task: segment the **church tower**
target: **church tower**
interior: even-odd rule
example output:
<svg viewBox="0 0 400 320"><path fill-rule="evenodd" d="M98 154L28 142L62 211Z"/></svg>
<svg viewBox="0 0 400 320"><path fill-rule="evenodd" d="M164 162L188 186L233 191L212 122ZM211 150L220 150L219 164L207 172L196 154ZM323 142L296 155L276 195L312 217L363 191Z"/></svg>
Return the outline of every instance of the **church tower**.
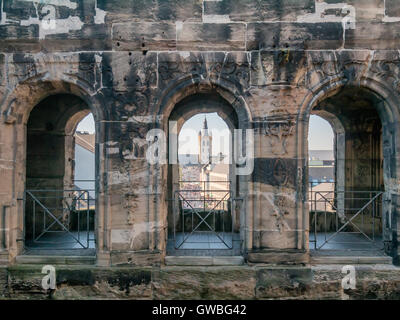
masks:
<svg viewBox="0 0 400 320"><path fill-rule="evenodd" d="M198 136L199 140L199 163L202 164L207 164L211 162L212 150L212 136L209 134L207 120L205 116L203 124L203 127L199 132Z"/></svg>

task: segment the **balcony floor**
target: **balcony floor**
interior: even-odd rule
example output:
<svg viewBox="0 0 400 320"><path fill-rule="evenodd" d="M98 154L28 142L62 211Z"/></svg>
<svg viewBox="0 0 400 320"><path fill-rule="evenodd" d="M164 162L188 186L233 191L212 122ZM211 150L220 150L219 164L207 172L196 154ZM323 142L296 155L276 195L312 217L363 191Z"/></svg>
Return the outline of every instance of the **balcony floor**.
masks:
<svg viewBox="0 0 400 320"><path fill-rule="evenodd" d="M325 240L330 238L335 232L321 232L317 234L317 248L323 245L318 251L330 251L334 250L347 251L383 251L384 247L382 236L375 236L373 243L367 239L364 235L355 233L339 233L334 236L331 240L324 244ZM310 250L315 249L315 243L313 242L315 239L314 233L310 233Z"/></svg>
<svg viewBox="0 0 400 320"><path fill-rule="evenodd" d="M37 242L30 241L26 241L24 255L65 255L78 256L95 255L95 236L93 231L82 231L80 232L71 232L71 234L66 232L48 233L44 235ZM79 240L84 246L80 245L72 236L72 235ZM87 240L88 235L90 240Z"/></svg>
<svg viewBox="0 0 400 320"><path fill-rule="evenodd" d="M239 234L225 233L218 233L220 238L214 234L216 233L205 231L198 231L189 236L189 233L176 233L176 237L175 241L172 234L168 240L167 251L167 255L180 255L203 256L233 255L240 255L240 238ZM188 235L189 237L183 243L183 241Z"/></svg>

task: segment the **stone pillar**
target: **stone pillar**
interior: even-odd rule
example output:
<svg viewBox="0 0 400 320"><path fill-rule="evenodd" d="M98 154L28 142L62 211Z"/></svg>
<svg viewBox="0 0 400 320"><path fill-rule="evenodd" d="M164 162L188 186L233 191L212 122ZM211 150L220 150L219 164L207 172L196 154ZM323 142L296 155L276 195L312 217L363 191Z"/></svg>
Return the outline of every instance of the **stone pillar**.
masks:
<svg viewBox="0 0 400 320"><path fill-rule="evenodd" d="M263 97L253 95L254 100L258 100L260 108L255 112L261 115L253 118L256 137L255 166L253 176L254 192L253 245L248 255L248 260L252 262L275 263L304 263L308 261L308 251L305 245L306 228L305 227L303 206L306 200L303 185L303 180L305 164L305 159L298 155L297 136L297 101L304 93L302 89L295 89L285 86L263 88L263 91L257 93Z"/></svg>
<svg viewBox="0 0 400 320"><path fill-rule="evenodd" d="M12 144L7 143L13 140L13 125L7 124L1 121L0 126L0 181L1 179L0 188L0 265L7 265L9 261L10 240L11 216L11 212L15 210L15 200L13 200L13 187L14 163L12 155Z"/></svg>
<svg viewBox="0 0 400 320"><path fill-rule="evenodd" d="M19 187L24 184L21 178L21 171L17 171L24 167L16 160L22 158L18 152L18 146L21 146L20 139L25 133L23 125L19 124L16 117L10 115L2 118L0 122L0 218L0 264L7 264L12 262L14 258L22 249L22 241L18 241L23 239L22 220L22 216L21 212L23 201L23 193Z"/></svg>
<svg viewBox="0 0 400 320"><path fill-rule="evenodd" d="M383 138L382 142L383 146L383 154L384 160L383 167L383 171L385 187L385 193L383 199L383 207L382 212L383 222L383 238L385 246L385 251L393 257L393 263L397 265L400 263L399 258L399 249L398 244L400 239L398 230L400 229L399 218L398 218L400 210L400 194L399 183L400 170L398 165L400 161L398 141L399 141L399 134L398 129L400 126L400 122L389 123L385 121L382 125L383 129Z"/></svg>
<svg viewBox="0 0 400 320"><path fill-rule="evenodd" d="M164 202L160 192L162 187L161 172L160 168L149 164L146 158L147 144L146 137L149 127L146 123L117 122L109 122L107 130L109 134L106 141L107 167L107 197L109 214L110 242L108 246L112 265L122 265L126 264L137 265L151 265L160 263L160 247L162 231L162 218L160 214L160 203Z"/></svg>

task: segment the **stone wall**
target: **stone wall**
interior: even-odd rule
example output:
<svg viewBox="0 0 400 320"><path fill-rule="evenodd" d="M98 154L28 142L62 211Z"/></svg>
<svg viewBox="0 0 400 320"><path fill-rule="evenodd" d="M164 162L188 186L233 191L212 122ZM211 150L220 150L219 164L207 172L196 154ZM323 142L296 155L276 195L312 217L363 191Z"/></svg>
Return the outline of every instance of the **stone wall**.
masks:
<svg viewBox="0 0 400 320"><path fill-rule="evenodd" d="M7 252L10 264L23 249L23 197L26 180L26 134L32 109L50 95L67 94L79 97L93 113L96 122L97 232L97 264L108 265L129 261L136 265L162 264L165 254L168 207L168 165L150 165L146 160L147 143L146 134L150 129L161 128L168 132L168 121L176 105L187 99L205 97L223 99L233 111L239 129L255 128L254 167L253 173L239 178L237 197L243 199L238 205L241 227L242 253L253 262L304 262L308 260L307 149L308 119L312 109L328 98L338 98L343 87L359 94L365 89L371 92L370 102L377 110L382 126L384 165L376 186L383 180L387 199L384 215L392 222L386 231L392 241L391 254L397 256L398 174L398 143L400 58L399 53L400 9L395 0L347 0L255 1L245 0L95 1L49 0L46 5L36 0L1 0L0 39L0 206L5 217L8 243L2 250ZM380 155L371 153L376 161L370 165L379 168ZM377 147L377 143L370 143L366 148Z"/></svg>
<svg viewBox="0 0 400 320"><path fill-rule="evenodd" d="M398 268L392 266L376 265L369 266L361 265L356 268L356 288L343 290L342 285L343 274L341 265L332 266L322 265L310 267L270 267L266 266L220 267L177 267L143 268L132 267L126 268L90 268L67 266L56 268L57 284L57 290L44 290L41 286L42 277L41 267L36 266L19 266L8 268L4 273L8 278L7 285L0 294L0 299L152 299L163 300L206 299L210 300L217 299L325 299L398 299L400 292L400 276Z"/></svg>

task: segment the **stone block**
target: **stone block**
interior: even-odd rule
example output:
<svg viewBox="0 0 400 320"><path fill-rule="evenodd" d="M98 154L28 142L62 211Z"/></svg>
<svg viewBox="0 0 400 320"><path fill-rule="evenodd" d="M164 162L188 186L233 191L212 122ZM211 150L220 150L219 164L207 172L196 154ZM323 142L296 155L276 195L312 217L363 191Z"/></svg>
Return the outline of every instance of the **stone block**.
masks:
<svg viewBox="0 0 400 320"><path fill-rule="evenodd" d="M35 297L35 299L44 299L48 298L48 294L45 289L42 288L42 280L44 276L41 272L43 266L15 266L8 268L9 288L9 293L11 298L19 297L20 298Z"/></svg>
<svg viewBox="0 0 400 320"><path fill-rule="evenodd" d="M313 0L285 0L281 1L269 0L263 0L256 3L251 0L224 0L220 1L204 1L204 12L205 18L215 16L227 16L232 21L244 21L248 22L253 21L296 21L298 16L313 13L315 9L315 4Z"/></svg>
<svg viewBox="0 0 400 320"><path fill-rule="evenodd" d="M152 298L152 273L150 268L131 268L106 269L99 269L94 272L94 279L96 283L97 290L96 294L100 296L107 296L111 298L117 298L122 299L126 298L135 299L148 299Z"/></svg>
<svg viewBox="0 0 400 320"><path fill-rule="evenodd" d="M50 5L54 13L56 19L64 19L70 16L79 17L84 23L93 23L96 13L95 8L96 0L74 1L64 1L63 3L57 4L55 2L39 3L35 6L34 1L16 1L4 0L3 11L5 13L7 20L11 21L20 20L27 20L31 17L36 17L38 12L41 19L49 13L49 11L45 11L44 6Z"/></svg>
<svg viewBox="0 0 400 320"><path fill-rule="evenodd" d="M8 272L6 267L0 266L0 299L5 298L8 296Z"/></svg>
<svg viewBox="0 0 400 320"><path fill-rule="evenodd" d="M343 44L343 28L342 23L336 22L314 23L300 23L279 22L275 23L249 23L247 26L247 33L246 50L274 50L278 49L291 50L302 49L300 50L327 49L339 49Z"/></svg>
<svg viewBox="0 0 400 320"><path fill-rule="evenodd" d="M253 122L258 123L258 128L262 127L263 123L269 120L289 119L293 121L297 118L298 108L309 91L306 87L299 87L293 90L293 86L285 84L280 85L278 84L270 83L269 85L263 86L252 86L248 91L248 99L251 103L252 107ZM252 81L258 82L257 81L252 73ZM262 71L261 79L265 79Z"/></svg>
<svg viewBox="0 0 400 320"><path fill-rule="evenodd" d="M158 86L160 89L173 86L175 82L179 82L184 77L193 77L191 78L207 77L207 66L206 61L208 56L200 52L176 52L172 53L162 52L158 54ZM214 53L208 61L210 64L214 63L218 63L222 64L225 56L224 53Z"/></svg>
<svg viewBox="0 0 400 320"><path fill-rule="evenodd" d="M114 266L159 266L161 263L161 253L154 251L154 252L146 250L140 251L134 252L136 251L123 250L125 251L111 251L111 265Z"/></svg>
<svg viewBox="0 0 400 320"><path fill-rule="evenodd" d="M380 21L382 20L384 14L385 0L324 0L323 2L329 5L335 5L335 4L351 6L355 8L356 16L356 21L369 21L373 20ZM327 9L326 14L331 14L340 15L340 6L338 6L337 9ZM387 0L386 2L386 8L387 6Z"/></svg>
<svg viewBox="0 0 400 320"><path fill-rule="evenodd" d="M271 268L265 269L261 267L257 269L257 275L256 296L258 299L267 298L275 298L296 297L304 295L312 286L312 275L311 268L307 267L279 268Z"/></svg>
<svg viewBox="0 0 400 320"><path fill-rule="evenodd" d="M400 17L400 2L396 0L385 0L385 12L387 16L392 17Z"/></svg>
<svg viewBox="0 0 400 320"><path fill-rule="evenodd" d="M244 258L240 256L166 256L165 259L165 265L185 266L183 265L190 266L223 266L242 265L244 262Z"/></svg>
<svg viewBox="0 0 400 320"><path fill-rule="evenodd" d="M182 265L191 266L208 266L213 265L213 257L209 256L169 256L165 257L165 264L168 265L179 265L184 266Z"/></svg>
<svg viewBox="0 0 400 320"><path fill-rule="evenodd" d="M253 181L263 184L274 186L278 186L284 188L296 188L297 164L297 159L267 158L256 158L254 166Z"/></svg>
<svg viewBox="0 0 400 320"><path fill-rule="evenodd" d="M254 86L277 85L284 85L303 86L305 83L305 77L307 69L307 60L304 51L294 51L287 49L281 49L283 50L265 51L254 51L251 55L251 64L252 68L251 73L251 82Z"/></svg>
<svg viewBox="0 0 400 320"><path fill-rule="evenodd" d="M202 15L202 0L172 0L168 1L158 0L98 0L97 5L99 9L106 11L107 14L106 19L107 22L119 22L122 20L142 22L145 21L201 21Z"/></svg>
<svg viewBox="0 0 400 320"><path fill-rule="evenodd" d="M346 30L345 43L345 49L358 49L381 50L385 50L400 49L400 26L398 22L389 22L385 23L371 22L358 22L355 29Z"/></svg>
<svg viewBox="0 0 400 320"><path fill-rule="evenodd" d="M264 249L260 250L253 250L247 254L247 260L251 263L258 263L282 265L303 264L308 264L310 260L308 252L302 250L294 249Z"/></svg>
<svg viewBox="0 0 400 320"><path fill-rule="evenodd" d="M293 230L293 225L295 225L297 221L290 222L290 220L293 220L293 216L294 210L291 212L281 210L281 212L273 214L272 218L269 222L263 221L263 229L260 233L260 242L261 248L282 249L282 250L297 248L298 246L299 239L302 235L301 230ZM277 259L282 261L285 265L285 261L280 259L279 254ZM264 210L263 215L267 214ZM290 218L290 212L293 215ZM289 259L288 261L294 261Z"/></svg>
<svg viewBox="0 0 400 320"><path fill-rule="evenodd" d="M56 34L48 35L44 39L40 41L40 47L41 51L54 52L63 52L70 51L74 52L79 51L106 51L112 49L111 32L111 28L109 25L101 24L83 24L81 28L77 30L70 30Z"/></svg>
<svg viewBox="0 0 400 320"><path fill-rule="evenodd" d="M28 264L43 265L47 264L62 265L90 265L95 264L96 257L92 256L70 256L60 255L56 256L52 255L53 256L33 255L21 255L16 257L16 262L19 264Z"/></svg>
<svg viewBox="0 0 400 320"><path fill-rule="evenodd" d="M178 50L223 51L228 51L245 50L245 40L246 28L245 24L239 23L183 23L182 28L178 28L177 33L177 46Z"/></svg>
<svg viewBox="0 0 400 320"><path fill-rule="evenodd" d="M141 51L145 52L149 50L155 50L159 51L168 50L176 50L176 24L163 22L162 23L156 22L141 22L139 23L119 23L113 24L113 50L124 50Z"/></svg>
<svg viewBox="0 0 400 320"><path fill-rule="evenodd" d="M103 86L114 88L112 103L113 103L112 110L113 115L115 120L127 120L132 116L143 116L148 114L149 104L149 88L157 86L157 54L154 52L148 52L145 56L140 52L125 52L103 53L102 60Z"/></svg>
<svg viewBox="0 0 400 320"><path fill-rule="evenodd" d="M10 52L36 52L40 51L40 45L38 40L39 30L37 26L33 26L23 27L16 25L0 25L0 51L5 53Z"/></svg>
<svg viewBox="0 0 400 320"><path fill-rule="evenodd" d="M205 295L204 292L203 269L199 269L195 267L189 267L190 269L183 267L172 267L167 267L156 270L153 270L152 274L153 284L153 299L163 299L167 298L172 300L179 299L183 300L186 299L201 299Z"/></svg>
<svg viewBox="0 0 400 320"><path fill-rule="evenodd" d="M153 297L156 299L217 299L254 299L254 291L256 283L255 271L251 268L241 267L187 267L169 266L153 272Z"/></svg>

